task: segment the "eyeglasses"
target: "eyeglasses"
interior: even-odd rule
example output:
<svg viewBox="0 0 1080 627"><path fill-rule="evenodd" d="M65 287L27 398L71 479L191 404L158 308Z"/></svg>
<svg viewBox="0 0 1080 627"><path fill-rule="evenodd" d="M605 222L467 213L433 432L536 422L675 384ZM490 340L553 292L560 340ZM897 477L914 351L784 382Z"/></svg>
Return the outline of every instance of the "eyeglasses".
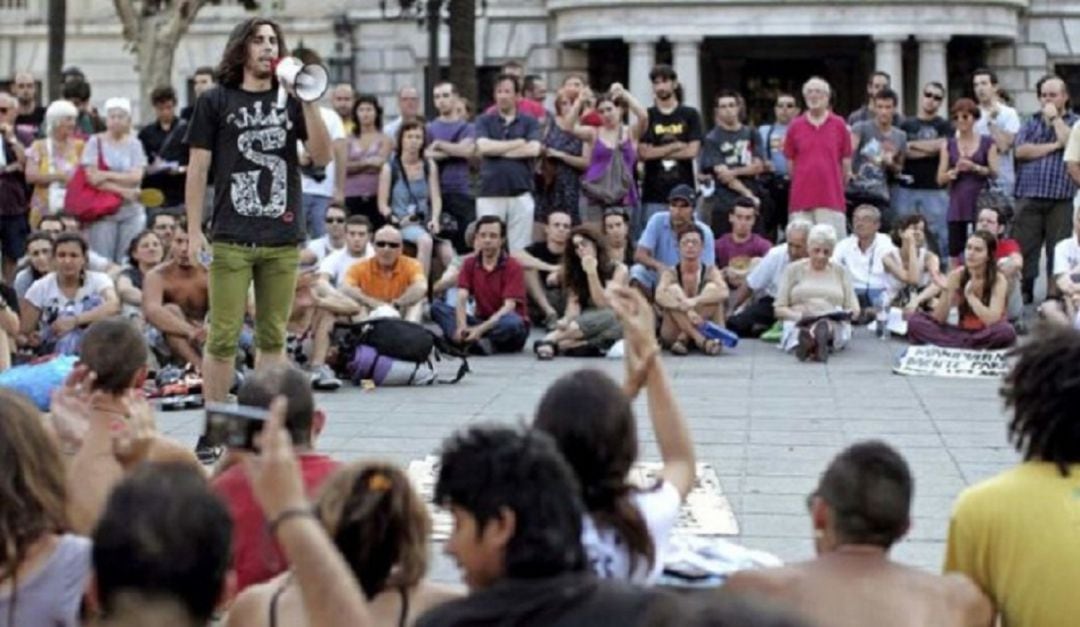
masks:
<svg viewBox="0 0 1080 627"><path fill-rule="evenodd" d="M374 242L374 246L378 248L388 248L395 249L399 248L403 245L399 242L379 241Z"/></svg>
<svg viewBox="0 0 1080 627"><path fill-rule="evenodd" d="M325 219L325 222L329 224L342 224L346 222L345 218L331 218L329 217Z"/></svg>
<svg viewBox="0 0 1080 627"><path fill-rule="evenodd" d="M944 99L944 95L930 92L923 92L923 96L934 100L941 101Z"/></svg>

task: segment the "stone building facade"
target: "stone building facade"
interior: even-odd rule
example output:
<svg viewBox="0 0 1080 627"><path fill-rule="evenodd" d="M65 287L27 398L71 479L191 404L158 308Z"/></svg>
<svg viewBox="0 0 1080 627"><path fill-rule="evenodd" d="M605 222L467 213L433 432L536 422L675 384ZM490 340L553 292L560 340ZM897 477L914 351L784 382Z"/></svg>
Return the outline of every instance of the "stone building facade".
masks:
<svg viewBox="0 0 1080 627"><path fill-rule="evenodd" d="M570 72L586 73L600 88L618 79L641 97L649 97L648 70L658 60L676 67L688 102L700 107L720 88L735 88L745 94L752 114L763 114L776 91L797 89L810 74L822 75L834 85L837 108L842 111L859 106L866 77L874 68L888 71L903 98L902 109L913 110L920 84L932 79L947 84L952 99L969 93L969 71L983 64L993 69L1021 112L1032 112L1037 105L1033 84L1048 70L1063 74L1080 100L1080 0L772 0L670 0L662 4L640 0L488 0L476 22L477 60L482 85L506 60L517 60L555 85ZM382 95L388 114L395 113L394 91L405 85L423 86L427 65L427 36L415 20L398 19L399 0L331 0L327 2L279 1L273 14L285 25L288 44L313 48L329 60L338 75L352 79L361 91ZM67 63L81 66L93 84L95 103L118 94L139 99L132 55L125 51L111 0L69 0ZM26 68L41 76L46 66L45 0L0 0L0 83ZM185 85L196 67L216 64L230 28L247 14L231 0L205 7L177 51L173 82L186 101ZM446 66L448 32L442 27L440 63Z"/></svg>

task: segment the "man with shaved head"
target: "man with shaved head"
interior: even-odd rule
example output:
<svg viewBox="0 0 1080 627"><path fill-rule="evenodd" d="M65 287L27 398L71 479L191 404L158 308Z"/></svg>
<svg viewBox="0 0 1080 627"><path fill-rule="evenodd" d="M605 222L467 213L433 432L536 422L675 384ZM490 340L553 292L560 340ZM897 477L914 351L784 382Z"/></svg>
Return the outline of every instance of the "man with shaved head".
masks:
<svg viewBox="0 0 1080 627"><path fill-rule="evenodd" d="M19 139L27 148L40 133L40 128L44 124L45 108L37 102L37 87L35 78L30 72L19 72L15 76L11 86L14 95L18 103L17 114L14 122Z"/></svg>
<svg viewBox="0 0 1080 627"><path fill-rule="evenodd" d="M1024 260L1022 287L1026 302L1030 302L1035 281L1040 272L1040 258L1044 248L1047 256L1047 276L1054 277L1054 248L1056 243L1071 236L1072 200L1077 191L1077 185L1069 176L1063 156L1071 129L1078 118L1070 109L1068 91L1065 83L1059 76L1047 75L1037 82L1041 110L1022 126L1016 137L1015 155L1017 172L1015 190L1017 201L1013 235L1020 243ZM1056 293L1056 287L1050 282L1050 294Z"/></svg>

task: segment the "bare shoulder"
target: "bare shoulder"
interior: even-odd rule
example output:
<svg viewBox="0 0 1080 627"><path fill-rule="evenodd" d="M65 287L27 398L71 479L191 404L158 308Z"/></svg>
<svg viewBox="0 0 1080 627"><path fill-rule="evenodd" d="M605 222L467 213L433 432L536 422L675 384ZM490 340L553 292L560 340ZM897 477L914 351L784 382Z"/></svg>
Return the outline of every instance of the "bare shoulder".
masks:
<svg viewBox="0 0 1080 627"><path fill-rule="evenodd" d="M772 568L743 570L735 573L727 579L723 589L729 591L744 592L768 596L781 595L798 581L800 573L796 567L790 566Z"/></svg>
<svg viewBox="0 0 1080 627"><path fill-rule="evenodd" d="M265 623L265 619L268 613L269 600L275 585L273 581L248 587L242 591L236 598L230 607L225 627L262 627Z"/></svg>
<svg viewBox="0 0 1080 627"><path fill-rule="evenodd" d="M159 434L155 438L147 457L147 461L156 462L176 462L189 464L202 470L202 465L198 460L191 449L169 438L163 436Z"/></svg>
<svg viewBox="0 0 1080 627"><path fill-rule="evenodd" d="M414 617L419 616L428 610L442 604L466 596L466 590L463 586L426 581L422 581L413 591L415 612Z"/></svg>
<svg viewBox="0 0 1080 627"><path fill-rule="evenodd" d="M961 573L948 573L940 577L943 592L950 607L954 608L966 618L965 625L989 625L994 617L994 611L993 604L984 592L967 576Z"/></svg>

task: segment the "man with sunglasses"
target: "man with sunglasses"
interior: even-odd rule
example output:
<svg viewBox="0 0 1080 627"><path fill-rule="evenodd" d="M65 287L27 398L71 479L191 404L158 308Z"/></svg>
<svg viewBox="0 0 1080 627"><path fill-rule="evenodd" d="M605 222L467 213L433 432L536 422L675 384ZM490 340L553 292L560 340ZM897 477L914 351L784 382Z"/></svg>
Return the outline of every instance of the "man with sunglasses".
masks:
<svg viewBox="0 0 1080 627"><path fill-rule="evenodd" d="M932 81L923 86L917 115L904 119L899 128L906 133L907 139L906 157L899 183L892 191L892 210L897 221L911 214L920 214L926 218L928 228L936 241L937 251L942 258L947 258L948 234L947 214L949 203L948 193L937 181L937 173L942 148L953 131L951 125L939 112L946 97L945 87L940 82Z"/></svg>
<svg viewBox="0 0 1080 627"><path fill-rule="evenodd" d="M764 155L764 173L760 179L769 197L769 202L765 203L766 209L762 217L764 234L775 242L778 230L786 227L788 216L788 198L790 191L790 178L789 165L784 154L784 142L789 125L800 112L796 97L792 94L781 92L777 96L774 108L775 119L773 123L760 126L758 130Z"/></svg>
<svg viewBox="0 0 1080 627"><path fill-rule="evenodd" d="M331 204L327 209L325 219L325 236L309 240L301 254L301 264L319 264L330 255L335 252L344 249L346 245L346 223L347 213L344 207L338 204Z"/></svg>
<svg viewBox="0 0 1080 627"><path fill-rule="evenodd" d="M397 310L401 317L412 322L420 322L428 286L426 276L419 261L402 255L402 234L394 225L386 225L376 231L374 239L375 256L352 265L346 273L342 291L360 304L359 317L366 318L378 309L389 306Z"/></svg>

